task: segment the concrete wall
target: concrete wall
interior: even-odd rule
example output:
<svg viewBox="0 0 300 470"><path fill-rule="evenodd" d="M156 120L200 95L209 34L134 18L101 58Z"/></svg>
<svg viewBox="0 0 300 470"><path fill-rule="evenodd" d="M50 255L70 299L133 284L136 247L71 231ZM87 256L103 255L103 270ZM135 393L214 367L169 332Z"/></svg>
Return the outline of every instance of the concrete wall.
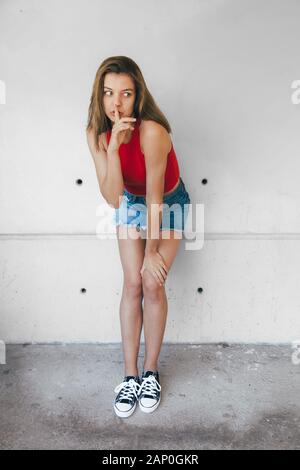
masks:
<svg viewBox="0 0 300 470"><path fill-rule="evenodd" d="M122 273L116 238L100 239L96 237L97 209L104 202L99 192L94 166L86 144L85 131L88 105L95 73L101 61L112 55L129 55L140 65L150 90L172 125L172 137L183 179L194 204L204 204L205 241L201 250L187 250L183 241L169 275L166 287L170 307L164 342L291 342L300 338L300 297L298 283L300 264L300 187L299 183L300 105L292 85L299 78L300 1L259 0L111 1L33 1L2 0L0 4L0 78L5 84L6 96L0 107L0 338L8 342L88 341L120 342L119 307L122 285Z"/></svg>

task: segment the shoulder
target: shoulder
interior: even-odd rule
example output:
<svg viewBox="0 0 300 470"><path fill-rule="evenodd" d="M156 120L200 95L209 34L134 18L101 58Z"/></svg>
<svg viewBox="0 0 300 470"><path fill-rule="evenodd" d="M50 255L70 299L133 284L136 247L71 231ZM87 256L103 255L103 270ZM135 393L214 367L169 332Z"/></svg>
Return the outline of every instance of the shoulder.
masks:
<svg viewBox="0 0 300 470"><path fill-rule="evenodd" d="M99 135L98 140L98 141L100 149L107 151L107 141L106 132L103 132ZM92 129L87 129L86 131L87 139L88 143L92 146L94 146L94 133Z"/></svg>
<svg viewBox="0 0 300 470"><path fill-rule="evenodd" d="M142 152L144 153L144 151L147 147L152 145L156 142L166 149L167 153L169 153L172 147L172 143L170 135L164 127L160 124L155 121L151 120L141 120L140 127L140 143Z"/></svg>

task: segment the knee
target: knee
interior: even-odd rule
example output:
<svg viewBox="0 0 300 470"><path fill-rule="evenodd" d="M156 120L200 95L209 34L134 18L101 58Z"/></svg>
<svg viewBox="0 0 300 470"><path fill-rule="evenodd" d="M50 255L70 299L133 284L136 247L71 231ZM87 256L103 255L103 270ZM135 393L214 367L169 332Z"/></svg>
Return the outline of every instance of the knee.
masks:
<svg viewBox="0 0 300 470"><path fill-rule="evenodd" d="M163 288L154 277L146 268L143 272L142 277L142 284L144 296L154 301L159 299L161 295L161 292Z"/></svg>
<svg viewBox="0 0 300 470"><path fill-rule="evenodd" d="M142 281L141 276L142 275L138 274L134 276L128 276L124 278L124 288L128 294L134 296L138 296L142 295Z"/></svg>

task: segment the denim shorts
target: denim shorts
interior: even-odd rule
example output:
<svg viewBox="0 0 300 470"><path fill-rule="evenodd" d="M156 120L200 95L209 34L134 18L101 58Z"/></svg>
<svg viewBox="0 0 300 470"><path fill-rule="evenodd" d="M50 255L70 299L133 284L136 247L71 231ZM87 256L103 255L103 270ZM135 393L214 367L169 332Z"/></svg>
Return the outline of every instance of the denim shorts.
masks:
<svg viewBox="0 0 300 470"><path fill-rule="evenodd" d="M180 182L176 189L171 193L163 197L162 216L160 227L160 231L169 229L173 230L184 231L190 206L190 197L180 176ZM138 230L147 228L147 215L146 196L136 195L133 194L124 189L123 196L120 206L114 210L113 223L115 225L120 225L135 226Z"/></svg>

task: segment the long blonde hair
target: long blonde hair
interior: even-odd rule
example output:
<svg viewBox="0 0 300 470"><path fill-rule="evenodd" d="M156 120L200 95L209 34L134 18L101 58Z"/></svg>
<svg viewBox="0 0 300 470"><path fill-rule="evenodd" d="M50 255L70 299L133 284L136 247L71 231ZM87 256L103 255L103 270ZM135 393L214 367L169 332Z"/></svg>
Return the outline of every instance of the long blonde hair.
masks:
<svg viewBox="0 0 300 470"><path fill-rule="evenodd" d="M105 113L103 104L104 84L105 75L110 72L119 73L126 73L132 78L135 84L136 95L135 99L133 116L138 119L147 120L153 120L160 124L166 129L168 133L172 132L170 124L162 112L159 108L147 87L141 71L139 67L131 58L124 56L112 56L104 60L100 65L96 73L91 96L88 112L88 121L86 129L92 131L96 149L99 150L99 135L103 132L112 129L112 123Z"/></svg>

